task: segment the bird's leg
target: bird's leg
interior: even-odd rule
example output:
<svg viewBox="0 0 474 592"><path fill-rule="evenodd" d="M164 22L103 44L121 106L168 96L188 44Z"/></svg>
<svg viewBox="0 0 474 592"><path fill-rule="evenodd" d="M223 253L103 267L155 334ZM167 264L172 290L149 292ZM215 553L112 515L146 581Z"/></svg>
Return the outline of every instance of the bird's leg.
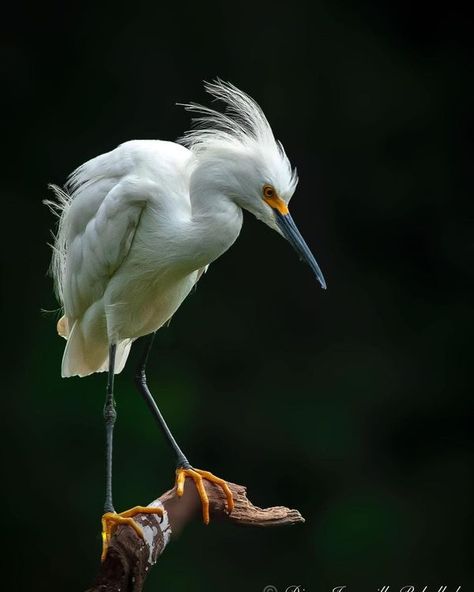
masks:
<svg viewBox="0 0 474 592"><path fill-rule="evenodd" d="M114 369L115 363L116 345L112 344L109 349L109 362L108 379L106 393L106 398L103 412L106 432L106 481L105 494L104 513L102 517L102 549L101 560L104 561L114 531L119 524L126 524L132 527L138 535L143 538L143 532L140 526L132 519L136 514L143 513L156 513L162 515L163 512L161 508L137 506L119 514L115 512L113 504L112 489L112 468L113 446L113 431L117 415L113 391L114 389Z"/></svg>
<svg viewBox="0 0 474 592"><path fill-rule="evenodd" d="M179 498L183 495L186 476L192 478L195 484L202 503L203 520L205 524L209 524L209 502L207 494L203 484L204 479L214 483L220 486L225 494L229 513L233 510L234 504L233 496L229 487L225 481L209 472L193 468L174 438L148 387L146 377L146 366L151 349L154 341L155 333L146 337L145 349L136 373L136 383L139 390L176 457L177 462L176 475L176 491Z"/></svg>
<svg viewBox="0 0 474 592"><path fill-rule="evenodd" d="M114 392L113 394L114 384L114 369L115 363L116 345L112 344L109 349L109 363L108 378L106 392L106 397L103 412L106 434L106 481L105 494L104 513L115 512L113 505L112 490L112 466L113 444L113 432L117 414L115 407Z"/></svg>
<svg viewBox="0 0 474 592"><path fill-rule="evenodd" d="M153 397L148 387L146 377L146 366L148 359L155 337L155 332L145 338L146 340L144 352L136 372L136 383L139 390L158 424L166 439L176 456L178 467L187 468L192 468L186 457L177 443L170 430Z"/></svg>

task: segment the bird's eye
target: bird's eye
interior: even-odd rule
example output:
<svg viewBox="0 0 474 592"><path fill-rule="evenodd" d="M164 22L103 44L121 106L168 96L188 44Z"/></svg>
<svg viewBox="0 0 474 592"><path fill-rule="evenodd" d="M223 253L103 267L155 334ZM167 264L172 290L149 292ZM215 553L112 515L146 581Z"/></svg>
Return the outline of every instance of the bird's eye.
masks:
<svg viewBox="0 0 474 592"><path fill-rule="evenodd" d="M263 197L267 199L270 199L274 197L275 196L275 192L274 188L270 185L264 185L263 190Z"/></svg>

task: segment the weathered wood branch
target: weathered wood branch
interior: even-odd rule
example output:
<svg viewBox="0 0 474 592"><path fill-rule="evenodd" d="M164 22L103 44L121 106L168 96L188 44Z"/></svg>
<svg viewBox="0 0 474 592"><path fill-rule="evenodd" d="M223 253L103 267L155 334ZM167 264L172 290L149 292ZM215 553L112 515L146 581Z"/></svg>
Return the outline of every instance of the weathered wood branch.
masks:
<svg viewBox="0 0 474 592"><path fill-rule="evenodd" d="M146 578L151 568L162 554L172 535L178 534L191 519L201 515L201 504L192 480L187 478L183 497L178 499L174 487L149 505L162 507L164 511L163 519L154 514L138 514L135 519L143 526L144 539L139 538L131 528L126 526L118 527L112 539L106 559L101 565L94 584L87 592L141 592ZM225 499L221 489L205 480L205 486L209 497L211 521L217 519L225 519L238 525L265 527L292 525L305 522L299 511L280 506L263 509L256 507L247 499L245 486L228 483L234 496L235 508L229 516L225 508Z"/></svg>

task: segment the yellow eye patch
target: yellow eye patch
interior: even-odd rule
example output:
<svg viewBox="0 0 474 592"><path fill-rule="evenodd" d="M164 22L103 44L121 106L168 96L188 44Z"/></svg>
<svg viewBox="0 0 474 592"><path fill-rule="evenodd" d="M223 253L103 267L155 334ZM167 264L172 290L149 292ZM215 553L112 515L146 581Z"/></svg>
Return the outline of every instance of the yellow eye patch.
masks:
<svg viewBox="0 0 474 592"><path fill-rule="evenodd" d="M270 185L267 184L263 186L262 192L264 201L274 209L276 209L280 214L285 215L289 213L287 205L278 195L275 189Z"/></svg>

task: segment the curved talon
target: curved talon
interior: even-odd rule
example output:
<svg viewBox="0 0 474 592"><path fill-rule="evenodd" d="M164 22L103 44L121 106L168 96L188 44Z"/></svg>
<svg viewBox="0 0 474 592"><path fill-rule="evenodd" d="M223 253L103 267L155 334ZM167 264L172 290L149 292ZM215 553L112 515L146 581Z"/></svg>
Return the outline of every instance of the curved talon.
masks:
<svg viewBox="0 0 474 592"><path fill-rule="evenodd" d="M234 502L232 493L226 481L214 475L208 471L198 469L181 467L176 470L176 493L180 498L184 492L185 477L188 476L193 479L201 501L202 507L203 520L206 525L209 524L209 499L203 483L204 479L221 487L226 497L227 507L229 515L234 507Z"/></svg>
<svg viewBox="0 0 474 592"><path fill-rule="evenodd" d="M158 514L163 518L163 509L159 507L150 507L137 506L120 513L108 512L103 515L101 520L102 524L102 545L101 562L105 560L111 539L118 525L125 524L131 526L139 538L143 538L143 532L142 527L132 518L138 514Z"/></svg>
<svg viewBox="0 0 474 592"><path fill-rule="evenodd" d="M232 492L227 482L223 479L218 477L207 471L198 469L193 469L197 472L205 479L216 484L220 486L224 493L226 497L228 513L230 514L234 508L234 500Z"/></svg>

